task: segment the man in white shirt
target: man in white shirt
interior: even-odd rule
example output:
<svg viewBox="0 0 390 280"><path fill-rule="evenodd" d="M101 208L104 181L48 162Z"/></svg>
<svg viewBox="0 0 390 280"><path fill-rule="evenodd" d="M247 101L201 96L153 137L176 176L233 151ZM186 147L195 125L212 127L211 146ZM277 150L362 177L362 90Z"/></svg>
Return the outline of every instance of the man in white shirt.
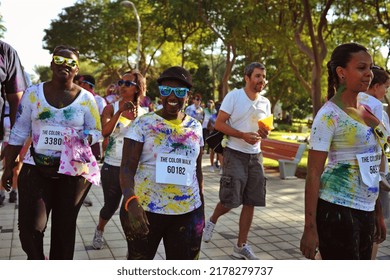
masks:
<svg viewBox="0 0 390 280"><path fill-rule="evenodd" d="M208 243L211 239L212 233L219 217L243 204L240 217L238 239L233 249L233 257L255 260L258 258L247 243L247 239L253 218L254 206L265 206L265 178L260 147L261 138L266 138L269 132L264 128L259 128L257 121L271 115L271 105L268 99L260 95L266 84L266 71L264 65L257 62L253 62L244 69L245 87L240 89L234 89L226 95L223 101L214 127L228 136L228 141L223 153L223 174L221 178L219 195L220 201L216 206L212 215L206 223L203 236L203 240Z"/></svg>

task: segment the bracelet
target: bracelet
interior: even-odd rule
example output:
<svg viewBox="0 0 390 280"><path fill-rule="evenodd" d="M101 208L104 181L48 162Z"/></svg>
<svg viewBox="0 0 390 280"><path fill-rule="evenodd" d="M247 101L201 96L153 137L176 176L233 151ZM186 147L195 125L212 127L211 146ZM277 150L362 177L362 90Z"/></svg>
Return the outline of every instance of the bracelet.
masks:
<svg viewBox="0 0 390 280"><path fill-rule="evenodd" d="M135 195L134 195L130 197L129 197L126 202L124 208L127 212L128 210L128 204L134 199L138 199L139 197Z"/></svg>

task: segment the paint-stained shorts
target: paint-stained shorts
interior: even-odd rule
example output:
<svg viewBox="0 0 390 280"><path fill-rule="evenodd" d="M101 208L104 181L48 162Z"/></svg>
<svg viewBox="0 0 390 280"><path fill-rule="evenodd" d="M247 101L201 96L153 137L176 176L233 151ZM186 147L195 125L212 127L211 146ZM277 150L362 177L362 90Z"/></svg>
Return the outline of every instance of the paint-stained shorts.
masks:
<svg viewBox="0 0 390 280"><path fill-rule="evenodd" d="M317 209L317 229L319 237L319 249L322 259L327 260L370 260L373 244L375 224L375 216L374 211L369 212L350 208L338 205L319 199Z"/></svg>
<svg viewBox="0 0 390 280"><path fill-rule="evenodd" d="M261 153L257 154L247 154L229 148L225 148L223 154L223 174L220 180L220 186L219 197L222 205L227 208L235 208L241 205L260 206L265 206L266 186L266 180L262 163L263 159Z"/></svg>

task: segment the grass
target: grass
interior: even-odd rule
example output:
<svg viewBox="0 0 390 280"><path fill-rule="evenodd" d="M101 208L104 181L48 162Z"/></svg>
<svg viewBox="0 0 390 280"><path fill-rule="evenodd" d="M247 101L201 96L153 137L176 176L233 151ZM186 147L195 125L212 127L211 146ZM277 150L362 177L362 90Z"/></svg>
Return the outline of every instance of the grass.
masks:
<svg viewBox="0 0 390 280"><path fill-rule="evenodd" d="M268 138L283 141L297 143L299 142L296 140L290 140L282 136L288 136L292 137L293 136L302 137L306 137L310 134L308 133L296 133L277 131L272 131L269 136ZM298 165L298 170L302 172L306 172L307 168L308 149L306 149L299 164ZM270 168L278 168L279 164L278 165L278 161L272 159L264 158L264 166Z"/></svg>

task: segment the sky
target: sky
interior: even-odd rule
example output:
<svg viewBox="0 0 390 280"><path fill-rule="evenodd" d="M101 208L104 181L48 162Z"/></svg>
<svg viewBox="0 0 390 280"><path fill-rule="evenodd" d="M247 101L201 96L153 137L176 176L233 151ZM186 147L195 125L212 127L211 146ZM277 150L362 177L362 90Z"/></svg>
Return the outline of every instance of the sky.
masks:
<svg viewBox="0 0 390 280"><path fill-rule="evenodd" d="M52 20L57 19L63 8L73 5L77 0L0 0L0 13L3 17L3 23L7 30L4 35L3 40L15 48L18 53L25 70L30 74L34 74L33 69L35 65L42 65L49 66L51 59L49 51L42 48L42 42L44 35L44 29L49 28Z"/></svg>

